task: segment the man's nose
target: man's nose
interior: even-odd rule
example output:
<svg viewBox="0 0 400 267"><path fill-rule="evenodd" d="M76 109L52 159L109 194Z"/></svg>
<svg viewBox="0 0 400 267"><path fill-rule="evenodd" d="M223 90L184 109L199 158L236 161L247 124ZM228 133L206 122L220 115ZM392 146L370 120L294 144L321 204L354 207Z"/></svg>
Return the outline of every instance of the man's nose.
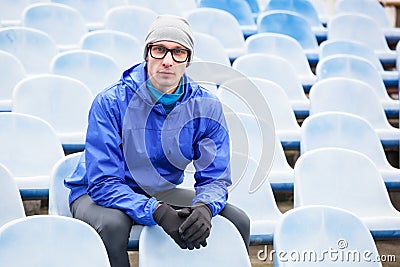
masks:
<svg viewBox="0 0 400 267"><path fill-rule="evenodd" d="M172 66L174 61L172 55L172 51L168 51L164 58L163 57L163 62L162 62L164 66Z"/></svg>

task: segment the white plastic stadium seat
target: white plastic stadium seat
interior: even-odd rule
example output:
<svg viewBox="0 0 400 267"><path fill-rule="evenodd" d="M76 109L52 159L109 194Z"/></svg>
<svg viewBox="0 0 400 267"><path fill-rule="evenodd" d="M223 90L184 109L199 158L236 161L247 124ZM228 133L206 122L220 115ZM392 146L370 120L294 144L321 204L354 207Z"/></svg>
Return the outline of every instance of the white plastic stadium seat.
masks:
<svg viewBox="0 0 400 267"><path fill-rule="evenodd" d="M370 61L358 56L347 54L340 54L326 57L320 60L316 68L316 73L319 80L334 77L342 77L356 79L366 83L373 88L386 113L390 116L398 117L399 108L400 104L398 100L391 98L388 93L380 73Z"/></svg>
<svg viewBox="0 0 400 267"><path fill-rule="evenodd" d="M328 40L347 40L360 42L365 44L371 48L381 61L384 66L394 66L396 62L396 52L390 49L383 31L377 22L373 18L363 14L351 13L345 13L343 14L338 14L331 18L327 26L328 30Z"/></svg>
<svg viewBox="0 0 400 267"><path fill-rule="evenodd" d="M120 70L116 62L111 57L99 52L88 50L72 50L57 54L53 59L51 65L51 72L54 74L62 75L77 79L81 81L88 86L94 95L116 82L120 79Z"/></svg>
<svg viewBox="0 0 400 267"><path fill-rule="evenodd" d="M0 194L0 227L9 222L16 219L25 217L25 213L23 204L16 181L15 181L13 176L10 172L4 165L0 164L0 189L1 193Z"/></svg>
<svg viewBox="0 0 400 267"><path fill-rule="evenodd" d="M51 36L56 43L60 51L78 48L79 39L88 31L83 18L79 12L73 8L65 5L54 3L37 3L28 6L22 14L24 26L37 29L47 33Z"/></svg>
<svg viewBox="0 0 400 267"><path fill-rule="evenodd" d="M352 55L361 57L365 59L371 63L378 71L383 79L384 83L387 87L392 86L397 86L399 73L397 70L385 70L381 62L378 57L374 52L372 48L365 44L359 42L347 40L328 40L320 44L320 60L330 56L343 54L348 55Z"/></svg>
<svg viewBox="0 0 400 267"><path fill-rule="evenodd" d="M245 55L238 58L233 62L232 67L233 68L250 78L259 78L269 80L279 85L285 92L289 100L291 106L297 116L301 117L305 117L308 115L309 107L309 101L302 86L301 81L294 67L290 62L283 58L275 55L255 53Z"/></svg>
<svg viewBox="0 0 400 267"><path fill-rule="evenodd" d="M69 205L68 199L70 190L64 186L64 179L72 174L78 164L84 164L84 152L78 152L69 155L62 159L57 162L54 166L52 170L50 178L49 201L49 214L63 216L72 217L70 210ZM128 249L133 250L138 250L139 238L143 226L139 225L133 225L131 230L129 239L128 244Z"/></svg>
<svg viewBox="0 0 400 267"><path fill-rule="evenodd" d="M30 75L48 73L50 72L50 66L52 58L58 53L58 49L54 40L46 33L36 29L25 27L7 27L3 28L0 28L0 49L10 53L17 57L23 65L27 74Z"/></svg>
<svg viewBox="0 0 400 267"><path fill-rule="evenodd" d="M0 114L0 152L0 164L3 164L11 172L15 179L21 194L25 198L41 198L48 197L50 175L53 165L60 159L64 157L64 152L60 141L53 127L45 121L37 117L29 115L12 112L4 112Z"/></svg>
<svg viewBox="0 0 400 267"><path fill-rule="evenodd" d="M134 37L126 33L112 30L99 30L90 32L83 36L80 42L80 48L86 50L91 50L99 52L107 55L113 58L117 64L121 72L142 61L143 61L143 48L140 42Z"/></svg>
<svg viewBox="0 0 400 267"><path fill-rule="evenodd" d="M332 147L315 149L307 152L301 155L297 160L294 167L295 171L294 204L294 208L310 205L327 205L348 210L360 218L366 225L375 238L398 238L400 235L400 212L395 209L390 200L389 195L381 175L373 161L365 155L356 151L347 149Z"/></svg>
<svg viewBox="0 0 400 267"><path fill-rule="evenodd" d="M398 147L400 138L400 130L390 124L377 94L375 94L373 88L368 84L359 80L348 78L336 77L338 78L330 78L318 81L313 86L309 95L310 101L310 115L322 112L331 111L337 111L351 113L360 116L368 121L376 132L381 140L382 144L386 147Z"/></svg>
<svg viewBox="0 0 400 267"><path fill-rule="evenodd" d="M102 29L104 26L105 15L108 10L114 5L113 2L119 2L114 0L113 1L107 0L87 0L83 1L79 0L51 0L51 2L55 2L69 6L73 8L79 12L83 18L87 28L91 31L96 30Z"/></svg>
<svg viewBox="0 0 400 267"><path fill-rule="evenodd" d="M12 221L0 228L0 262L5 266L15 267L22 266L56 266L65 267L69 266L84 267L110 267L110 265L105 247L100 237L94 229L89 225L79 220L60 216L44 215L34 215Z"/></svg>
<svg viewBox="0 0 400 267"><path fill-rule="evenodd" d="M234 225L229 221L221 216L217 216L212 219L212 226L210 236L207 240L207 246L200 249L190 250L181 249L159 226L145 226L140 236L139 251L139 267L170 266L174 266L179 267L188 266L189 262L191 267L210 266L230 267L232 266L251 267L250 260L242 238Z"/></svg>
<svg viewBox="0 0 400 267"><path fill-rule="evenodd" d="M224 10L212 8L199 7L187 13L186 17L191 26L193 31L198 32L206 33L211 35L218 39L222 44L231 61L232 61L239 56L245 54L245 40L241 29L239 23L232 14Z"/></svg>
<svg viewBox="0 0 400 267"><path fill-rule="evenodd" d="M109 10L106 14L105 25L105 29L119 31L127 33L131 35L136 38L140 43L143 46L149 28L152 22L154 21L158 14L154 11L149 8L144 7L140 6L135 6L130 5L126 6L121 6L115 7ZM140 27L137 26L140 25Z"/></svg>
<svg viewBox="0 0 400 267"><path fill-rule="evenodd" d="M0 51L0 62L3 62L0 66L0 111L11 111L12 107L12 93L14 88L16 84L26 76L25 70L22 64L19 59L12 54L4 51Z"/></svg>
<svg viewBox="0 0 400 267"><path fill-rule="evenodd" d="M333 207L321 205L311 205L293 209L285 213L282 219L278 224L274 240L274 250L281 253L276 253L273 259L275 267L291 266L295 267L302 266L368 266L381 267L382 265L378 260L379 254L373 238L365 225L357 216L350 212L345 210Z"/></svg>
<svg viewBox="0 0 400 267"><path fill-rule="evenodd" d="M69 77L50 74L46 75L39 75L27 78L19 82L14 89L13 96L13 104L12 111L15 112L33 115L41 118L48 122L55 130L63 146L66 151L83 150L86 136L88 113L93 100L93 94L87 86L78 80Z"/></svg>
<svg viewBox="0 0 400 267"><path fill-rule="evenodd" d="M311 67L303 50L301 46L298 41L291 37L287 35L276 33L260 33L251 36L246 39L246 45L248 53L263 53L272 55L276 55L285 59L293 66L303 86L305 91L308 91L312 85L317 79L316 75L312 72Z"/></svg>
<svg viewBox="0 0 400 267"><path fill-rule="evenodd" d="M380 139L370 123L358 115L342 112L323 112L312 115L305 119L301 127L302 131L300 146L300 153L303 154L308 151L318 148L329 147L337 147L349 149L357 151L366 155L375 163L385 182L387 188L400 188L400 169L394 167L389 163Z"/></svg>

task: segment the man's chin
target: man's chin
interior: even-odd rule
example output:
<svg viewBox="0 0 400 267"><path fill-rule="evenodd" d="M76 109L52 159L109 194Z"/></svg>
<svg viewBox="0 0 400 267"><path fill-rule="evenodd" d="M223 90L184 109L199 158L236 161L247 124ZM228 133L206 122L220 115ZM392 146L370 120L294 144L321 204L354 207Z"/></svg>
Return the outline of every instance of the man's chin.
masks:
<svg viewBox="0 0 400 267"><path fill-rule="evenodd" d="M172 82L163 81L158 83L158 87L157 89L162 92L167 93L168 93L172 90L176 89L176 88L178 84L173 82Z"/></svg>

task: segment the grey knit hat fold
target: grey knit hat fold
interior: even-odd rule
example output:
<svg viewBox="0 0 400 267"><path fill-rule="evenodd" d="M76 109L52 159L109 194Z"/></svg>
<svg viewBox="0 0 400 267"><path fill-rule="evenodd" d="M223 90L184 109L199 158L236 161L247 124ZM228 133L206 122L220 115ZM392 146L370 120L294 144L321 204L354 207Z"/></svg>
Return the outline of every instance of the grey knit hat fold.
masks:
<svg viewBox="0 0 400 267"><path fill-rule="evenodd" d="M170 41L175 42L182 45L190 50L190 57L188 60L188 64L192 60L194 49L194 40L193 33L190 26L188 22L185 18L173 15L159 15L154 21L151 25L146 38L145 39L144 55L144 59L146 59L148 52L148 44L154 43L160 41Z"/></svg>

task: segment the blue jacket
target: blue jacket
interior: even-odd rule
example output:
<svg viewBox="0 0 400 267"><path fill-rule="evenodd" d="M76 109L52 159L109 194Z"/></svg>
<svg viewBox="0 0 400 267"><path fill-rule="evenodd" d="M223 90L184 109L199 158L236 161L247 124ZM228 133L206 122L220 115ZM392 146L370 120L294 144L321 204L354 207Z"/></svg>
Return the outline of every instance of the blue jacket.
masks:
<svg viewBox="0 0 400 267"><path fill-rule="evenodd" d="M195 186L196 196L192 203L201 201L208 204L215 216L225 207L228 193L227 187L231 185L230 168L229 164L230 156L229 137L221 104L216 97L184 75L184 93L171 112L167 115L162 105L153 103L146 87L146 61L125 71L117 83L99 93L93 102L89 115L85 152L73 174L65 179L65 186L71 189L69 203L86 193L99 205L122 210L138 224L147 225L156 224L152 216L158 201L151 195L174 187L182 182L185 166L193 160L196 170L195 177L196 181Z"/></svg>

